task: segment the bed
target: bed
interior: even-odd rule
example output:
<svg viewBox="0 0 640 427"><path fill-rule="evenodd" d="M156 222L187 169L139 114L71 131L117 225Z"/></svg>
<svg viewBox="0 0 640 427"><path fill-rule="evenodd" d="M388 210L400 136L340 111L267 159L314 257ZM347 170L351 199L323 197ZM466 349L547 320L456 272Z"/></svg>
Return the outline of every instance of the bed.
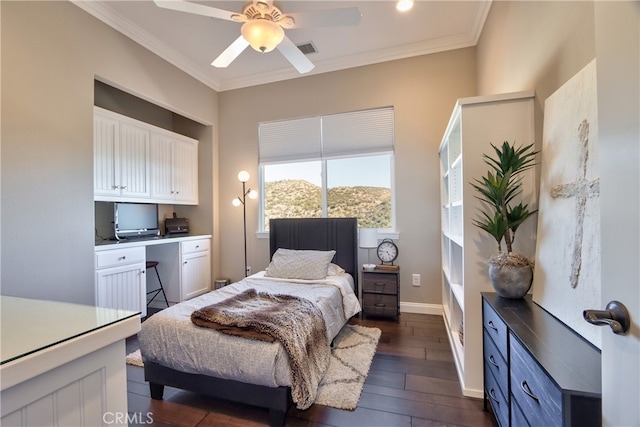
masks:
<svg viewBox="0 0 640 427"><path fill-rule="evenodd" d="M294 280L265 277L264 271L223 288L173 306L158 313L143 323L139 338L144 365L145 378L149 383L152 399L162 399L164 386L170 386L212 397L230 400L269 409L271 426L283 426L285 415L292 403L291 371L286 353L279 342L270 343L231 336L194 325L190 317L193 312L207 305L256 289L272 294L291 294L312 300L320 309L326 325L326 338L330 342L349 319L361 309L358 301L357 220L350 218L315 219L276 219L270 221L270 251L272 262L267 271L274 265L274 261L286 250L335 251L326 281L304 281L304 287ZM243 355L260 355L249 360Z"/></svg>

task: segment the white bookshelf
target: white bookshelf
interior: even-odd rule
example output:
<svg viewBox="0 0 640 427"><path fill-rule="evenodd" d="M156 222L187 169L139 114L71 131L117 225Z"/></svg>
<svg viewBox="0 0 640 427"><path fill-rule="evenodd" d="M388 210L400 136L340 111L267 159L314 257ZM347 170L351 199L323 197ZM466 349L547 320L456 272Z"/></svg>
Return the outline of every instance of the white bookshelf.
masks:
<svg viewBox="0 0 640 427"><path fill-rule="evenodd" d="M493 290L488 278L486 260L497 252L497 244L493 238L473 225L472 219L478 218L480 202L470 184L474 179L486 175L488 168L483 159L483 153L493 156L494 152L490 144L500 146L505 140L517 146L535 143L534 120L534 92L519 92L509 94L464 98L457 101L439 149L441 173L441 199L442 301L445 323L464 396L483 398L482 323L481 292ZM533 258L535 251L535 220L529 220L518 229L518 239L515 250L524 255ZM523 195L531 210L536 208L535 170L531 169L524 178Z"/></svg>

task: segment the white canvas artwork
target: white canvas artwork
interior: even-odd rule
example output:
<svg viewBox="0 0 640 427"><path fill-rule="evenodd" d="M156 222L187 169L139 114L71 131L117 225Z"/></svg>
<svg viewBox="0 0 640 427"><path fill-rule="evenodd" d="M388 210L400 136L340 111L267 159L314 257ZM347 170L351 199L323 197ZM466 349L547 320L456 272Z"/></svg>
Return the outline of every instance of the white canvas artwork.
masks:
<svg viewBox="0 0 640 427"><path fill-rule="evenodd" d="M545 100L543 139L541 155L541 174L536 253L533 288L533 300L600 349L601 343L601 329L583 320L583 310L601 307L600 294L600 203L599 194L596 65L594 60Z"/></svg>

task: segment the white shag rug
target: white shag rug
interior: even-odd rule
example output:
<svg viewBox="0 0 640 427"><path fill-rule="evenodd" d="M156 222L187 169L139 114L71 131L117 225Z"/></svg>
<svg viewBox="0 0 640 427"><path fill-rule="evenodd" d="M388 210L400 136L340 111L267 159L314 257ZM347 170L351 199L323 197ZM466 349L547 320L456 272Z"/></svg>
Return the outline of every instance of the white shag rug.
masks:
<svg viewBox="0 0 640 427"><path fill-rule="evenodd" d="M361 394L381 333L381 329L354 325L345 325L334 340L331 355L330 363L326 373L319 386L315 404L333 407L338 409L355 410ZM143 365L139 349L126 357L126 364L142 367Z"/></svg>

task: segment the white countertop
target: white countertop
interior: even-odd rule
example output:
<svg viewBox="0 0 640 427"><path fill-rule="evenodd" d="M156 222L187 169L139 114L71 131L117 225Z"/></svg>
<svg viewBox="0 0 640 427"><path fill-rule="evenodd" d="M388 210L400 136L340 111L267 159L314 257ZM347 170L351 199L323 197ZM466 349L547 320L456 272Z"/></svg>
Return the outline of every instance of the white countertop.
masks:
<svg viewBox="0 0 640 427"><path fill-rule="evenodd" d="M135 238L117 241L118 240L97 240L95 243L95 250L97 251L113 249L117 247L127 247L148 246L161 244L174 243L193 240L206 239L210 239L212 235L192 235L189 234L185 235L181 235L163 236L143 238Z"/></svg>
<svg viewBox="0 0 640 427"><path fill-rule="evenodd" d="M27 355L131 317L139 316L138 312L67 303L6 296L0 296L1 342L0 352L1 365Z"/></svg>
<svg viewBox="0 0 640 427"><path fill-rule="evenodd" d="M0 346L2 385L3 390L45 371L68 362L97 349L137 333L140 328L140 318L138 312L67 303L6 296L0 296Z"/></svg>

